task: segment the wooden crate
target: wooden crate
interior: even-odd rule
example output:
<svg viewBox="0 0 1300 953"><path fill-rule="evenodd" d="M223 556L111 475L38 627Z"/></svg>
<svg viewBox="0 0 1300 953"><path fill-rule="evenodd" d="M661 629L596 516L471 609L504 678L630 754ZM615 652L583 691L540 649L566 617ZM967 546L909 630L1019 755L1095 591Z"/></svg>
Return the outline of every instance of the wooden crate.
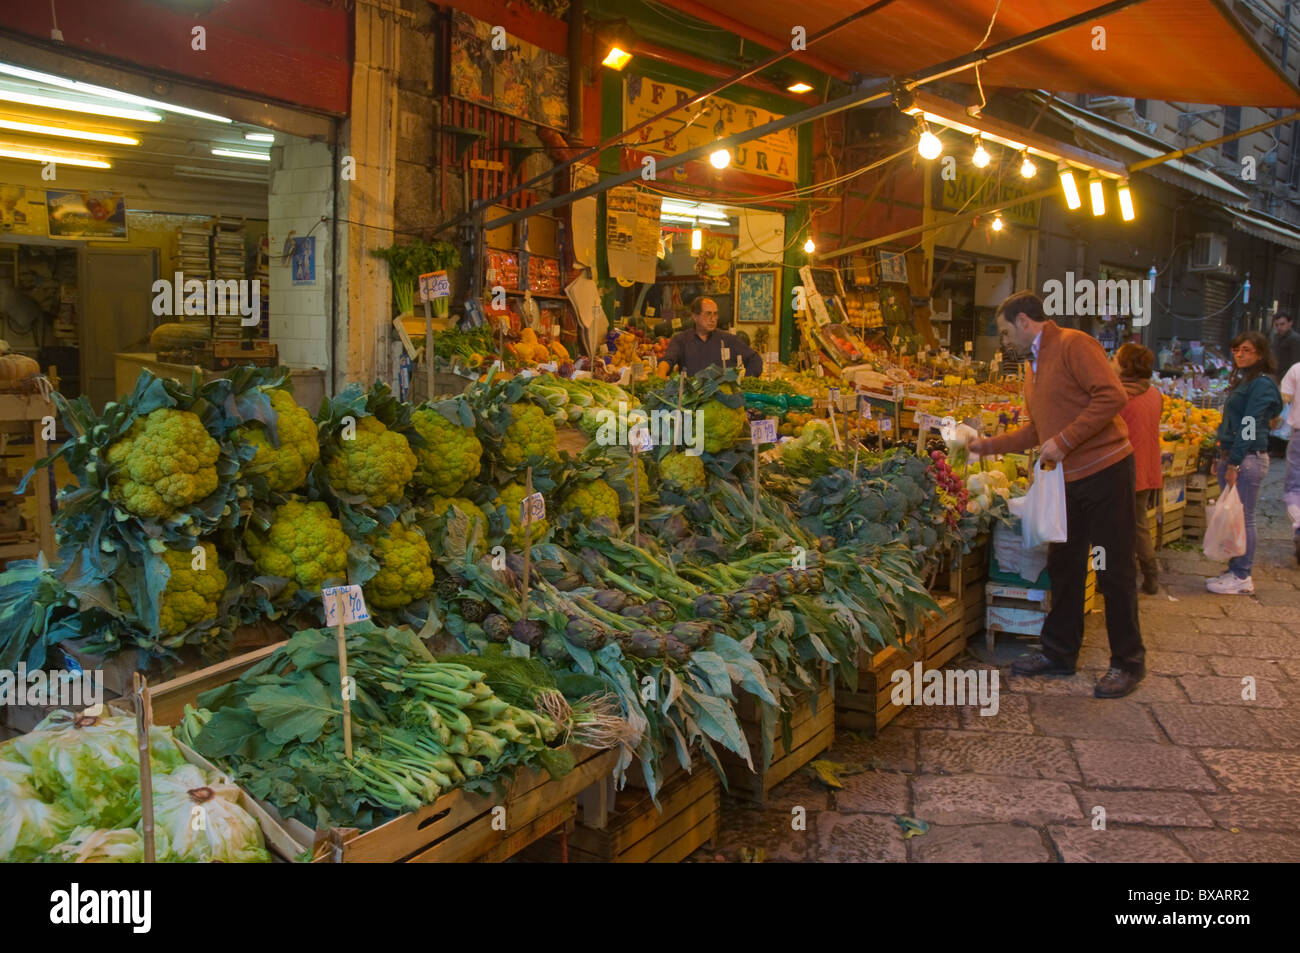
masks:
<svg viewBox="0 0 1300 953"><path fill-rule="evenodd" d="M703 767L692 773L682 772L660 790L658 807L645 790L626 789L618 795L603 830L579 823L567 837L567 860L576 863L677 863L717 837L721 799L721 787L718 777L710 768ZM524 860L555 861L562 859L561 846L555 837L548 837L524 853Z"/></svg>
<svg viewBox="0 0 1300 953"><path fill-rule="evenodd" d="M719 757L727 777L729 794L744 800L764 803L771 789L814 759L833 744L836 718L835 697L827 677L817 696L805 696L799 700L791 714L791 745L787 751L779 722L774 726L772 760L766 771L762 770L762 729L756 704L748 695L736 707L754 763L753 770L731 752L720 752Z"/></svg>
<svg viewBox="0 0 1300 953"><path fill-rule="evenodd" d="M1183 520L1185 508L1185 504L1176 509L1164 511L1160 531L1160 546L1164 547L1180 540L1183 535Z"/></svg>
<svg viewBox="0 0 1300 953"><path fill-rule="evenodd" d="M577 811L576 799L583 790L606 781L617 763L618 752L574 749L578 763L573 772L558 780L537 769L520 769L510 782L505 796L490 796L454 790L416 811L404 814L366 832L354 829L311 830L297 820L280 818L273 806L258 802L286 830L303 852L310 853L316 862L459 862L504 860L553 830L572 821ZM270 645L152 687L151 700L155 724L176 725L183 715L185 704L194 704L200 694L234 680L276 650L277 645Z"/></svg>
<svg viewBox="0 0 1300 953"><path fill-rule="evenodd" d="M860 657L857 690L850 692L841 684L836 694L835 723L842 728L874 736L906 707L895 703L890 698L895 683L891 679L895 671L910 671L914 663L922 658L923 649L914 635L909 637L903 648L887 647L871 655Z"/></svg>
<svg viewBox="0 0 1300 953"><path fill-rule="evenodd" d="M1222 489L1213 475L1193 474L1187 477L1186 496L1186 507L1183 512L1183 538L1198 540L1203 539L1207 522L1209 504L1218 499Z"/></svg>
<svg viewBox="0 0 1300 953"><path fill-rule="evenodd" d="M964 624L964 634L968 639L977 635L984 630L985 616L985 583L988 575L966 586L962 594L962 608Z"/></svg>
<svg viewBox="0 0 1300 953"><path fill-rule="evenodd" d="M941 611L934 614L926 621L922 634L924 668L939 668L964 650L966 646L966 622L963 602L957 596L937 596Z"/></svg>
<svg viewBox="0 0 1300 953"><path fill-rule="evenodd" d="M987 578L989 558L989 534L984 534L974 540L971 551L949 560L947 565L940 569L931 588L933 594L943 594L956 595L964 592L966 588Z"/></svg>

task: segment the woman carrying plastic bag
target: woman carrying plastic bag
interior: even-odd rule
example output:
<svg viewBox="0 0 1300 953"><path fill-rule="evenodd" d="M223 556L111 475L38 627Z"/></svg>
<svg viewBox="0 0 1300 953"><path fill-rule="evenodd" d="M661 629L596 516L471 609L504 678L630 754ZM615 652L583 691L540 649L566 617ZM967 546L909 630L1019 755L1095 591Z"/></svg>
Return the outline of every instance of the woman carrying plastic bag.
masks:
<svg viewBox="0 0 1300 953"><path fill-rule="evenodd" d="M1237 489L1233 486L1223 493L1219 500L1211 506L1203 544L1203 552L1206 558L1216 561L1230 560L1246 553L1247 545L1245 514Z"/></svg>

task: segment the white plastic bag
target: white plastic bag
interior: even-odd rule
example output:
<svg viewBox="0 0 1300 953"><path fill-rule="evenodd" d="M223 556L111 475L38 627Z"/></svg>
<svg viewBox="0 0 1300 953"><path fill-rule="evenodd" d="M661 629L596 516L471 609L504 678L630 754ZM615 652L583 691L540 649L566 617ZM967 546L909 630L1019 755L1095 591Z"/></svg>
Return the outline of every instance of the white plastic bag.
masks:
<svg viewBox="0 0 1300 953"><path fill-rule="evenodd" d="M1246 533L1243 507L1235 487L1231 485L1209 509L1203 545L1203 553L1209 560L1224 561L1246 553Z"/></svg>
<svg viewBox="0 0 1300 953"><path fill-rule="evenodd" d="M1025 548L1032 550L1049 543L1065 542L1067 538L1067 518L1064 475L1063 469L1059 464L1050 470L1043 470L1041 457L1035 464L1034 477L1021 511L1021 522L1022 536Z"/></svg>

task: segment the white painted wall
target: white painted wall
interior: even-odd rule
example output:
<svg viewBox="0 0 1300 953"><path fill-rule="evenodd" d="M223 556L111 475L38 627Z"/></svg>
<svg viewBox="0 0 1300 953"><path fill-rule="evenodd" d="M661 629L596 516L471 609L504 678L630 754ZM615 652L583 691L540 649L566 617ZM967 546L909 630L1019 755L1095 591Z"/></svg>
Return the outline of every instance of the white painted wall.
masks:
<svg viewBox="0 0 1300 953"><path fill-rule="evenodd" d="M269 218L271 339L278 345L281 362L291 368L328 368L329 307L332 299L331 230L329 220L333 213L333 184L331 150L326 144L291 138L273 150L271 186L268 203ZM315 238L315 284L294 285L291 264L281 264L281 252L290 233L301 238L309 234Z"/></svg>

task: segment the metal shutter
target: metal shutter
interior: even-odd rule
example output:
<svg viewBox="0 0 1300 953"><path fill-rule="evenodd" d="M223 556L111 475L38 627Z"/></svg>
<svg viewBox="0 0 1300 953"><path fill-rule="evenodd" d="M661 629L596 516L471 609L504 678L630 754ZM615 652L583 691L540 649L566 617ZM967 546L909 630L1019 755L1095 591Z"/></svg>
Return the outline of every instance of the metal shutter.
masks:
<svg viewBox="0 0 1300 953"><path fill-rule="evenodd" d="M1228 303L1233 300L1233 291L1231 283L1222 279L1206 276L1203 281L1201 341L1203 345L1219 349L1226 347L1228 331L1232 325L1232 310Z"/></svg>

